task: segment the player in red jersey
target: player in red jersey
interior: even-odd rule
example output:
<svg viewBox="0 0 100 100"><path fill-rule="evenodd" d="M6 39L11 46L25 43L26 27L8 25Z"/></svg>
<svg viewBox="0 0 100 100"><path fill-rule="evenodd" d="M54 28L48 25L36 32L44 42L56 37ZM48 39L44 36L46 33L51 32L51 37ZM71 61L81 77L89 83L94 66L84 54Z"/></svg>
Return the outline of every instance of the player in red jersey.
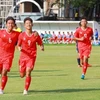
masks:
<svg viewBox="0 0 100 100"><path fill-rule="evenodd" d="M57 38L57 42L58 44L62 43L62 36L60 32L58 32Z"/></svg>
<svg viewBox="0 0 100 100"><path fill-rule="evenodd" d="M91 43L91 38L93 34L93 32L92 28L88 27L87 24L87 20L84 16L81 20L80 24L82 25L76 30L76 31L74 35L74 37L75 35L74 40L78 41L78 48L81 61L83 61L82 72L81 80L82 79L86 78L85 77L86 71L87 71L88 63L88 59L90 55L91 51L91 46L92 48Z"/></svg>
<svg viewBox="0 0 100 100"><path fill-rule="evenodd" d="M57 37L54 31L53 30L52 38L52 42L55 44L57 44Z"/></svg>
<svg viewBox="0 0 100 100"><path fill-rule="evenodd" d="M6 85L8 78L7 74L10 70L12 63L12 62L14 55L15 47L17 43L19 32L17 32L13 31L13 28L15 24L15 19L12 17L8 17L6 20L6 27L8 28L1 30L0 31L0 69L1 79L0 86L1 84L0 89L0 94L3 94L3 91Z"/></svg>
<svg viewBox="0 0 100 100"><path fill-rule="evenodd" d="M27 18L24 19L24 22L25 32L23 32L23 33L19 35L18 43L18 47L21 53L20 56L19 64L20 66L20 75L22 79L25 75L26 77L25 82L25 86L23 94L24 94L24 95L28 93L28 91L31 81L31 73L34 67L35 62L37 53L37 49L36 44L40 45L41 50L44 51L44 47L42 41L42 40L39 35L36 31L32 31L33 22L32 19L27 17Z"/></svg>

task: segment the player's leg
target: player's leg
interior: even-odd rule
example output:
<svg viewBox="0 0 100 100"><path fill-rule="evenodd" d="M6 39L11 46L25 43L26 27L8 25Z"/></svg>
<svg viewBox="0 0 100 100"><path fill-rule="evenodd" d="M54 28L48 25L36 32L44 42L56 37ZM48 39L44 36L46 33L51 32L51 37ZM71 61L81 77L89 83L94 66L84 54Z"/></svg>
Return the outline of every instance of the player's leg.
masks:
<svg viewBox="0 0 100 100"><path fill-rule="evenodd" d="M2 67L3 67L1 63L0 65L0 74L2 74ZM3 93L1 89L1 80L0 82L0 94L4 94Z"/></svg>
<svg viewBox="0 0 100 100"><path fill-rule="evenodd" d="M21 59L20 59L19 63L20 67L20 77L23 78L26 74L26 61ZM24 90L23 94L27 94L27 91ZM25 84L27 84L26 82Z"/></svg>
<svg viewBox="0 0 100 100"><path fill-rule="evenodd" d="M3 91L6 85L8 78L7 74L8 70L4 68L3 69L1 75L1 85L0 90L0 94L3 94Z"/></svg>
<svg viewBox="0 0 100 100"><path fill-rule="evenodd" d="M3 68L2 64L0 64L0 75L2 72L2 68Z"/></svg>
<svg viewBox="0 0 100 100"><path fill-rule="evenodd" d="M93 66L90 64L89 65L89 60L90 56L88 59L88 65L86 66L91 67Z"/></svg>
<svg viewBox="0 0 100 100"><path fill-rule="evenodd" d="M80 63L84 62L83 49L80 48L78 49L79 53L80 60L81 62ZM84 66L82 66L82 74L81 79L84 79L85 76L83 72L84 72L83 69Z"/></svg>
<svg viewBox="0 0 100 100"><path fill-rule="evenodd" d="M23 94L26 95L30 86L31 80L31 73L32 69L29 67L27 67L26 72L25 85Z"/></svg>
<svg viewBox="0 0 100 100"><path fill-rule="evenodd" d="M84 56L83 67L83 73L85 76L87 69L88 65L87 67L88 63L88 57L86 56Z"/></svg>
<svg viewBox="0 0 100 100"><path fill-rule="evenodd" d="M26 74L26 61L22 58L20 58L19 63L19 67L20 77L23 78Z"/></svg>
<svg viewBox="0 0 100 100"><path fill-rule="evenodd" d="M78 67L82 67L81 64L81 60L78 53L77 57L77 61Z"/></svg>
<svg viewBox="0 0 100 100"><path fill-rule="evenodd" d="M22 72L22 70L20 73L20 77L23 78L26 74L26 72Z"/></svg>
<svg viewBox="0 0 100 100"><path fill-rule="evenodd" d="M88 67L93 67L91 66L93 65L89 64L89 61L90 55L88 57ZM92 45L90 45L89 50L90 48L90 52L91 54L92 46Z"/></svg>
<svg viewBox="0 0 100 100"><path fill-rule="evenodd" d="M12 58L3 58L4 60L2 67L3 65L2 69L1 78L1 84L0 91L1 93L0 94L3 94L3 91L5 87L8 80L8 78L7 74L10 70L12 63Z"/></svg>
<svg viewBox="0 0 100 100"><path fill-rule="evenodd" d="M80 78L84 79L87 69L88 65L88 59L90 54L90 50L87 48L86 48L83 53L84 56L83 61L82 73L82 77Z"/></svg>
<svg viewBox="0 0 100 100"><path fill-rule="evenodd" d="M82 67L82 60L80 58L80 54L77 46L76 45L76 50L78 54L77 57L77 61L78 67Z"/></svg>
<svg viewBox="0 0 100 100"><path fill-rule="evenodd" d="M23 94L25 94L26 95L30 86L31 82L31 73L34 67L35 63L36 57L35 57L32 59L27 60L27 65L25 66L27 66L26 70L26 74L25 85ZM31 67L28 67L29 66Z"/></svg>

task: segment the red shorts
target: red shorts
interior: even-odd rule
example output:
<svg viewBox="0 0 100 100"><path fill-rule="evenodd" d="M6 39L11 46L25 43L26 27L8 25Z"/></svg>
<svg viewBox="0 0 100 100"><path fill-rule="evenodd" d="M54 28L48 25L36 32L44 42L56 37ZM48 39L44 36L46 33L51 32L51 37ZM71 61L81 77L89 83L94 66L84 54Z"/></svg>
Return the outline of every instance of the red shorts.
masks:
<svg viewBox="0 0 100 100"><path fill-rule="evenodd" d="M68 39L66 38L67 37L63 38L64 42Z"/></svg>
<svg viewBox="0 0 100 100"><path fill-rule="evenodd" d="M90 47L86 47L88 48L79 48L79 54L81 59L85 56L89 58L90 56L91 51Z"/></svg>
<svg viewBox="0 0 100 100"><path fill-rule="evenodd" d="M12 59L14 58L10 57L8 58L0 58L0 71L2 71L2 69L5 69L9 72L12 65Z"/></svg>
<svg viewBox="0 0 100 100"><path fill-rule="evenodd" d="M20 70L21 74L22 73L26 72L26 68L28 67L32 70L33 70L35 63L36 57L32 58L20 58L19 62Z"/></svg>

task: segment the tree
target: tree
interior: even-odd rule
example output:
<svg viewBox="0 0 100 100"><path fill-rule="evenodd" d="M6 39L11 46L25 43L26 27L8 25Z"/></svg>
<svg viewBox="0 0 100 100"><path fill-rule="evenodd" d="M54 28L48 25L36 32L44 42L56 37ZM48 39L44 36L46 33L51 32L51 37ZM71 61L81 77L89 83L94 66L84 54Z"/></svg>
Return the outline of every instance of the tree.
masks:
<svg viewBox="0 0 100 100"><path fill-rule="evenodd" d="M81 9L81 13L84 15L82 16L86 16L90 21L92 19L94 8L99 2L100 4L100 0L86 0L88 1L84 0L71 0L71 2L74 8L75 7L80 7Z"/></svg>
<svg viewBox="0 0 100 100"><path fill-rule="evenodd" d="M58 4L59 8L59 9L63 6L65 10L64 13L65 13L65 17L69 17L70 6L73 6L73 9L76 8L80 9L79 10L79 14L80 14L87 17L88 20L91 20L93 16L94 10L97 6L98 4L100 7L100 0L64 0L65 3L63 5L61 1L63 0L45 0L43 1L48 1L50 5L49 6L48 10L47 10L50 14L50 9L51 9L53 5ZM96 10L96 14L100 12L100 8Z"/></svg>

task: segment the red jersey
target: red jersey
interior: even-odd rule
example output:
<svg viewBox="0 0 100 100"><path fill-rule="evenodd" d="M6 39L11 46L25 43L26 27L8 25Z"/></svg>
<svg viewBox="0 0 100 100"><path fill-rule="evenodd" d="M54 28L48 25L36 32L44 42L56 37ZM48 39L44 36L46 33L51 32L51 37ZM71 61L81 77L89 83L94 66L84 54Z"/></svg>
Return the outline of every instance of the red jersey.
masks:
<svg viewBox="0 0 100 100"><path fill-rule="evenodd" d="M15 49L15 45L17 44L18 36L19 36L19 32L13 31L10 33L9 33L5 30L0 30L0 58L11 57L13 57Z"/></svg>
<svg viewBox="0 0 100 100"><path fill-rule="evenodd" d="M34 34L35 32L32 33L31 36L29 36L25 33L27 32L24 32L20 34L19 37L18 42L18 46L21 46L22 50L21 48L21 57L24 58L22 57L27 57L34 58L32 57L36 56L37 50L36 44L38 43L38 45L42 45L42 40L39 35L36 35Z"/></svg>
<svg viewBox="0 0 100 100"><path fill-rule="evenodd" d="M86 47L91 45L91 38L93 34L93 32L92 28L88 27L84 30L80 29L82 28L80 26L76 31L74 35L74 37L79 38L85 37L83 38L86 38L82 41L78 41L78 48Z"/></svg>

